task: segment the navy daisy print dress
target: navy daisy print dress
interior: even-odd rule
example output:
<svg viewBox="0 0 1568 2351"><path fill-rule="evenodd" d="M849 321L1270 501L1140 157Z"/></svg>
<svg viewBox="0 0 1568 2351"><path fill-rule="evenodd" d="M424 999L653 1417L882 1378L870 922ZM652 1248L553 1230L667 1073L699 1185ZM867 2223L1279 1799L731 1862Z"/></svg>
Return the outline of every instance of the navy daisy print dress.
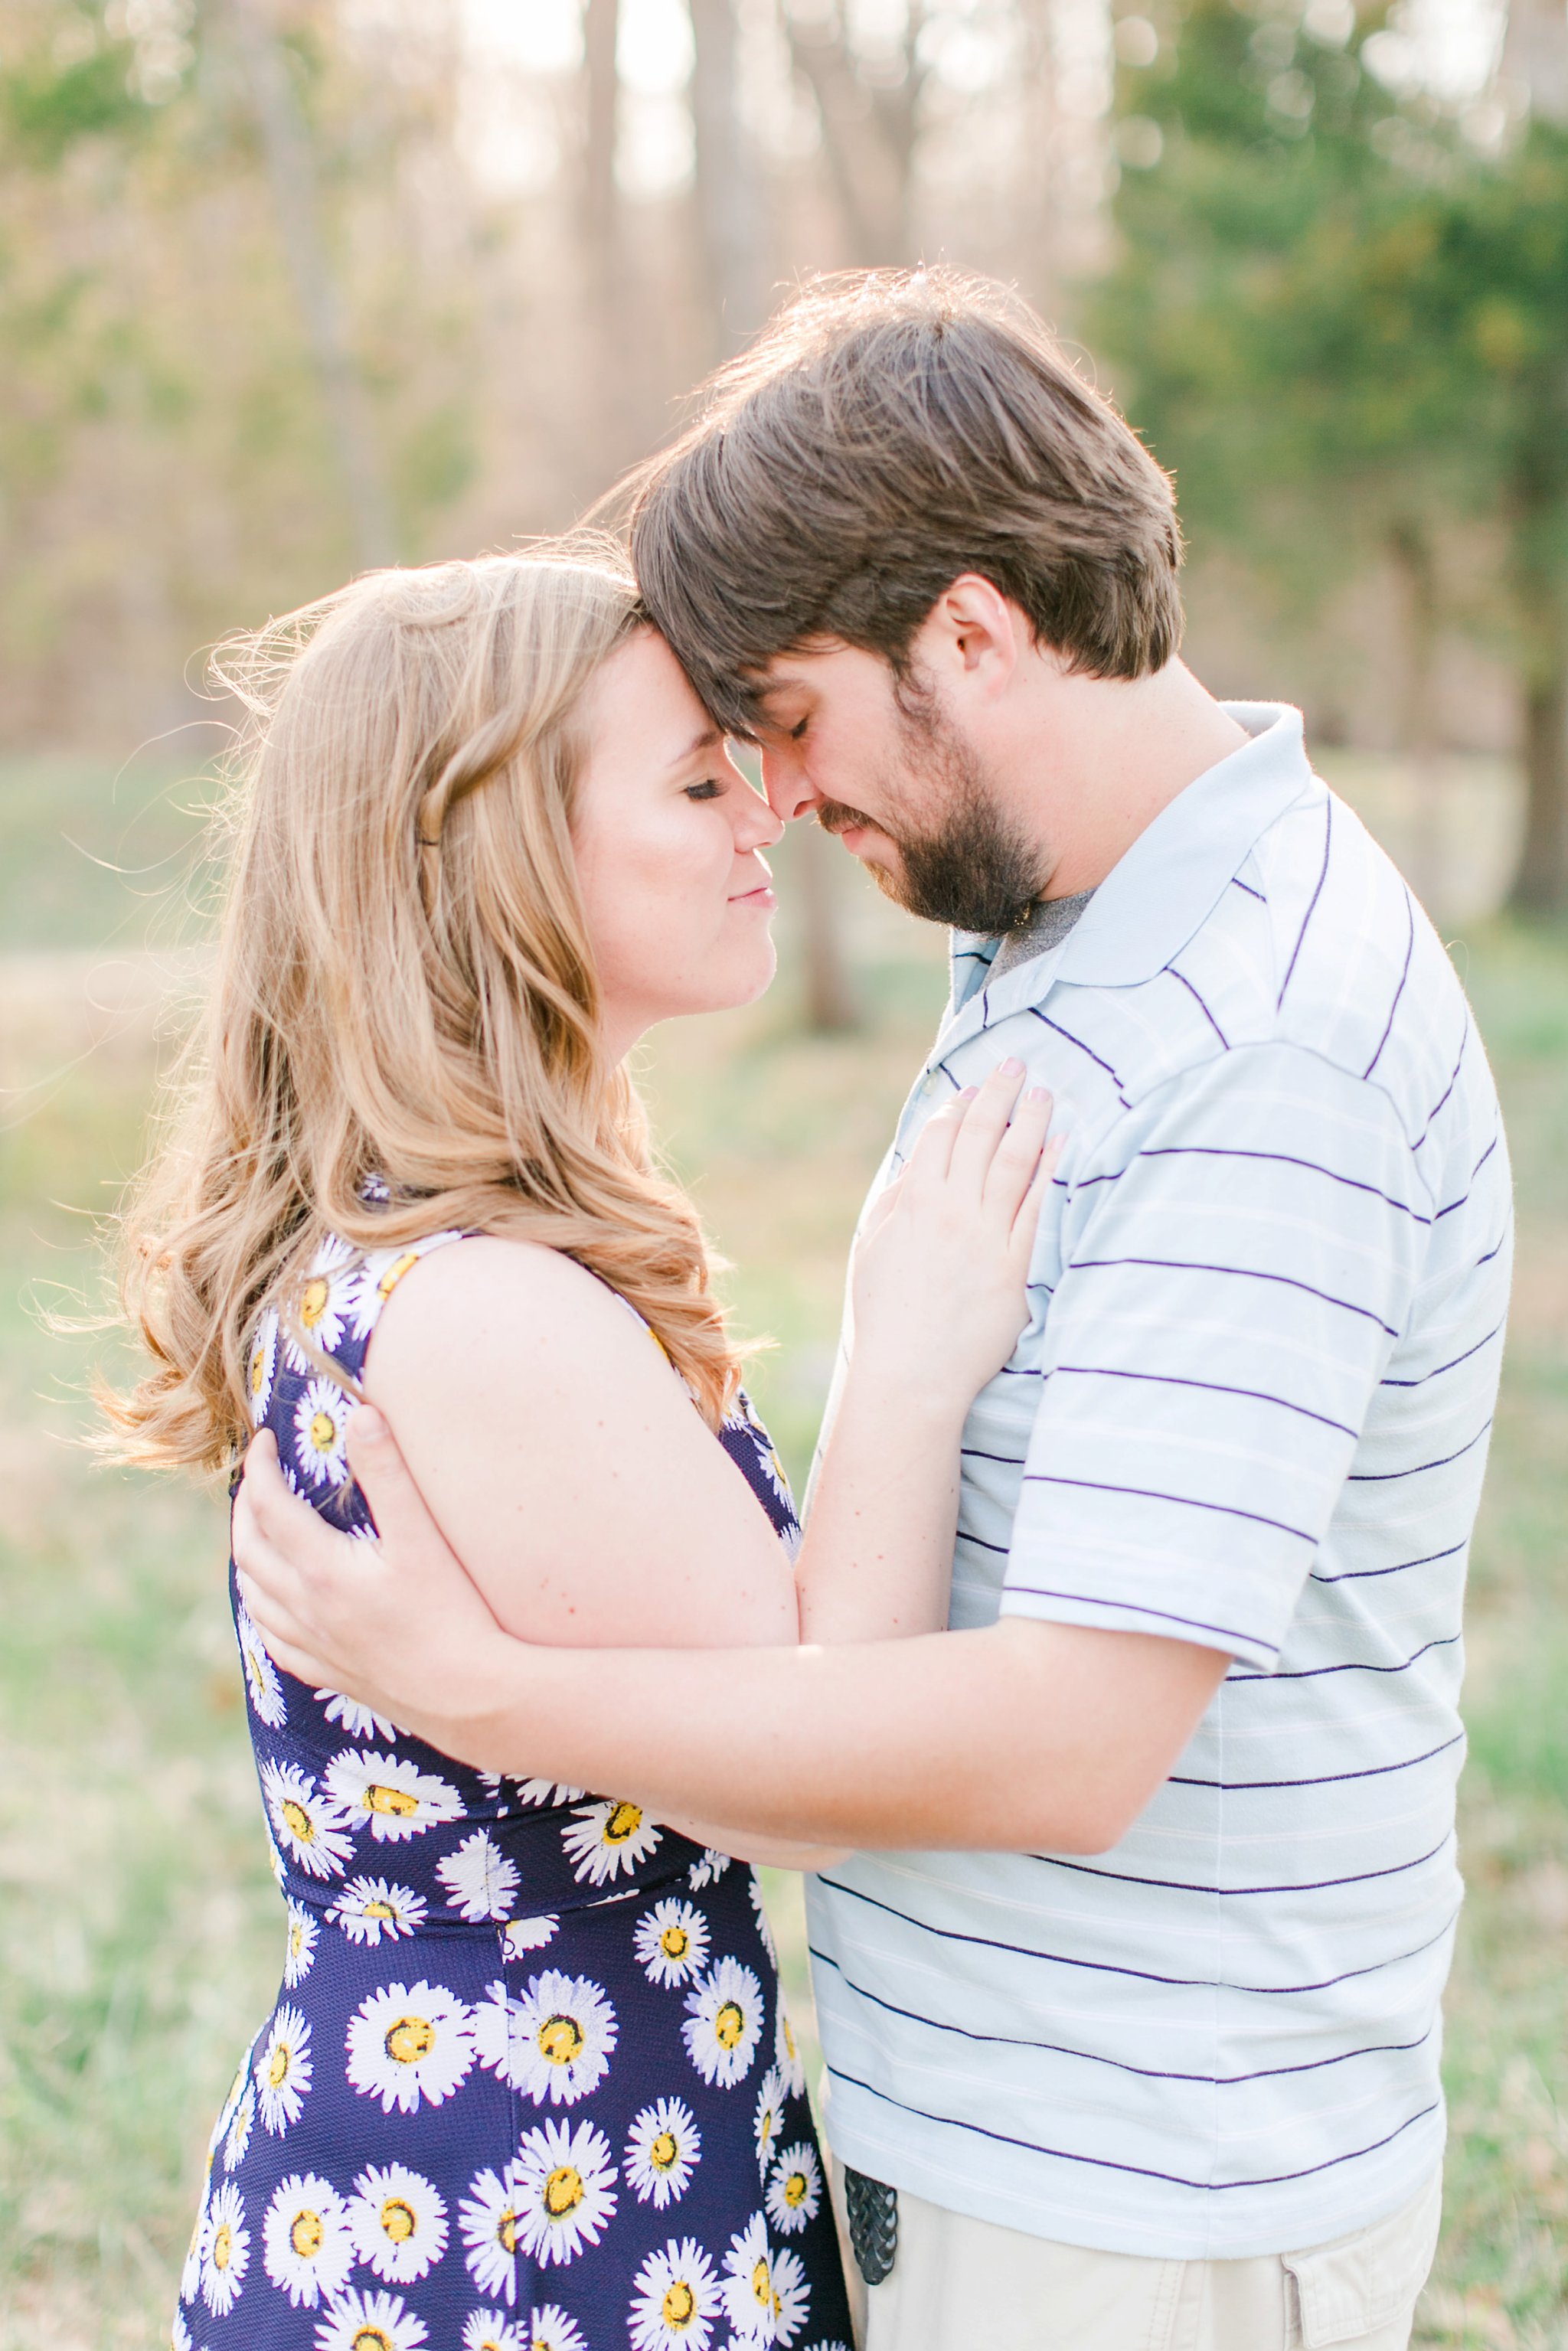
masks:
<svg viewBox="0 0 1568 2351"><path fill-rule="evenodd" d="M277 2005L243 2058L212 2137L203 2202L182 2277L174 2351L848 2351L851 2327L823 2172L757 1882L751 1869L663 1827L633 1802L542 1782L479 1775L336 1692L310 1688L277 1668L233 1590L273 1868L287 1907L283 1979ZM350 1402L267 1314L253 1349L249 1378L256 1423L274 1429L289 1481L337 1523L368 1538L370 1517L348 1474L343 1441ZM298 1316L314 1346L358 1375L382 1305L409 1267L455 1232L367 1257L329 1241L308 1277ZM768 1436L744 1403L720 1434L782 1539L793 1544L799 1525Z"/></svg>

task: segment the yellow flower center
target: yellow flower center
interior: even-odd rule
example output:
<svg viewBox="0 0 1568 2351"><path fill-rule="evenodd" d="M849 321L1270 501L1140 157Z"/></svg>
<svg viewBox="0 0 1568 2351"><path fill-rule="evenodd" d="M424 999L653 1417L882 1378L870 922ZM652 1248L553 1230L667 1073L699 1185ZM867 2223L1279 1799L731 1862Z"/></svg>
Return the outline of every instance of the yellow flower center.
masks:
<svg viewBox="0 0 1568 2351"><path fill-rule="evenodd" d="M545 2021L538 2030L538 2044L542 2055L552 2064L564 2065L571 2064L580 2053L585 2044L585 2037L577 2021L568 2015L555 2014Z"/></svg>
<svg viewBox="0 0 1568 2351"><path fill-rule="evenodd" d="M668 2131L663 2131L653 2141L649 2149L649 2160L654 2168L660 2170L667 2170L677 2161L679 2149L674 2135Z"/></svg>
<svg viewBox="0 0 1568 2351"><path fill-rule="evenodd" d="M798 2209L805 2202L809 2190L809 2185L806 2176L798 2171L789 2175L785 2183L783 2191L785 2202L793 2209Z"/></svg>
<svg viewBox="0 0 1568 2351"><path fill-rule="evenodd" d="M301 1321L307 1332L314 1332L321 1322L326 1311L329 1296L329 1284L324 1277L317 1276L306 1284L302 1299L300 1311Z"/></svg>
<svg viewBox="0 0 1568 2351"><path fill-rule="evenodd" d="M397 2347L391 2336L381 2327L366 2324L359 2326L350 2339L349 2351L397 2351Z"/></svg>
<svg viewBox="0 0 1568 2351"><path fill-rule="evenodd" d="M313 1449L321 1454L334 1450L338 1435L337 1425L331 1415L324 1410L319 1410L313 1415L308 1426L308 1441Z"/></svg>
<svg viewBox="0 0 1568 2351"><path fill-rule="evenodd" d="M287 2080L291 2064L291 2051L287 2043L279 2043L274 2048L268 2064L267 2075L269 2085L276 2090Z"/></svg>
<svg viewBox="0 0 1568 2351"><path fill-rule="evenodd" d="M797 2060L797 2046L791 2025L789 2017L785 2016L781 2019L783 2037L789 2056L792 2064Z"/></svg>
<svg viewBox="0 0 1568 2351"><path fill-rule="evenodd" d="M623 1843L634 1834L642 1824L643 1815L641 1808L630 1802L622 1802L615 1804L606 1823L603 1834L605 1844L617 1844Z"/></svg>
<svg viewBox="0 0 1568 2351"><path fill-rule="evenodd" d="M389 2239L395 2244L406 2243L415 2236L417 2228L416 2215L410 2205L402 2199L394 2198L383 2204L380 2215L381 2224Z"/></svg>
<svg viewBox="0 0 1568 2351"><path fill-rule="evenodd" d="M297 1840L303 1844L312 1843L315 1834L314 1824L308 1813L292 1798L284 1800L280 1809L285 1820Z"/></svg>
<svg viewBox="0 0 1568 2351"><path fill-rule="evenodd" d="M366 1788L363 1799L364 1807L371 1813L406 1818L413 1816L419 1810L418 1795L399 1788L371 1783Z"/></svg>
<svg viewBox="0 0 1568 2351"><path fill-rule="evenodd" d="M677 1925L666 1928L661 1937L661 1947L666 1957L674 1960L678 1960L685 1957L689 1949L690 1938L685 1927Z"/></svg>
<svg viewBox="0 0 1568 2351"><path fill-rule="evenodd" d="M258 1345L252 1353L249 1368L249 1386L251 1395L255 1396L260 1394L264 1383L266 1364L266 1346Z"/></svg>
<svg viewBox="0 0 1568 2351"><path fill-rule="evenodd" d="M390 1903L381 1899L373 1899L364 1905L362 1914L366 1918L378 1919L394 1919L398 1914Z"/></svg>
<svg viewBox="0 0 1568 2351"><path fill-rule="evenodd" d="M226 2270L232 2259L233 2247L231 2231L228 2222L223 2222L219 2227L214 2238L211 2256L213 2266L219 2271Z"/></svg>
<svg viewBox="0 0 1568 2351"><path fill-rule="evenodd" d="M732 2001L722 2003L716 2015L714 2027L716 2037L723 2050L733 2050L742 2038L745 2027L745 2020L738 2005Z"/></svg>
<svg viewBox="0 0 1568 2351"><path fill-rule="evenodd" d="M678 2279L671 2284L664 2296L663 2312L665 2325L685 2330L695 2315L695 2296L690 2284Z"/></svg>
<svg viewBox="0 0 1568 2351"><path fill-rule="evenodd" d="M516 2212L509 2208L500 2215L497 2227L497 2241L508 2255L515 2253L517 2235L517 2224Z"/></svg>
<svg viewBox="0 0 1568 2351"><path fill-rule="evenodd" d="M769 2266L766 2258L759 2258L754 2268L751 2281L754 2296L760 2307L768 2307L772 2301L772 2288Z"/></svg>
<svg viewBox="0 0 1568 2351"><path fill-rule="evenodd" d="M304 1946L304 1929L302 1924L297 1921L290 1928L288 1939L290 1954L297 1959L300 1956Z"/></svg>
<svg viewBox="0 0 1568 2351"><path fill-rule="evenodd" d="M399 1281L417 1260L417 1251L406 1251L400 1256L380 1279L377 1286L378 1295L384 1303Z"/></svg>
<svg viewBox="0 0 1568 2351"><path fill-rule="evenodd" d="M429 2055L435 2044L435 2029L428 2020L414 2016L405 2016L398 2021L386 2033L384 2044L387 2053L398 2064L413 2064Z"/></svg>
<svg viewBox="0 0 1568 2351"><path fill-rule="evenodd" d="M581 2201L584 2192L582 2180L577 2169L569 2164L558 2168L549 2174L545 2184L544 2201L546 2211L553 2219L564 2218Z"/></svg>
<svg viewBox="0 0 1568 2351"><path fill-rule="evenodd" d="M321 2249L326 2232L319 2213L306 2209L296 2215L290 2229L290 2241L295 2253L304 2259L313 2258Z"/></svg>

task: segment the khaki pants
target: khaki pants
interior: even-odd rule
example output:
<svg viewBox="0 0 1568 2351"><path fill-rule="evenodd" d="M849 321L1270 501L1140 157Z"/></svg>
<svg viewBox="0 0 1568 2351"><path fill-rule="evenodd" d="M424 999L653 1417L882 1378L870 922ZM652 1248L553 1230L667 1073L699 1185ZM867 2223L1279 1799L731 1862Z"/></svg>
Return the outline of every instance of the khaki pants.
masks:
<svg viewBox="0 0 1568 2351"><path fill-rule="evenodd" d="M841 2167L835 2161L832 2180L860 2351L1407 2351L1416 2303L1435 2252L1440 2213L1440 2171L1400 2211L1364 2230L1302 2252L1240 2260L1167 2261L1074 2248L946 2210L900 2190L897 2258L889 2279L868 2291L852 2261L843 2220Z"/></svg>

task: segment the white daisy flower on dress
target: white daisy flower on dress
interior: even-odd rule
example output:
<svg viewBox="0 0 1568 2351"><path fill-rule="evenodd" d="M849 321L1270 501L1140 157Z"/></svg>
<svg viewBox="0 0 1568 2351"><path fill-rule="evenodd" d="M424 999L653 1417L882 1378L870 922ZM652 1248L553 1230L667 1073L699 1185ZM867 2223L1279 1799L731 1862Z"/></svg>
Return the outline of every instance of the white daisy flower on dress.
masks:
<svg viewBox="0 0 1568 2351"><path fill-rule="evenodd" d="M296 1405L293 1423L295 1457L299 1468L314 1486L340 1487L347 1477L346 1430L354 1400L329 1379L319 1375L309 1380Z"/></svg>
<svg viewBox="0 0 1568 2351"><path fill-rule="evenodd" d="M260 1322L251 1345L246 1365L246 1385L254 1421L258 1426L264 1419L269 1407L276 1374L278 1341L278 1318L275 1310L268 1310Z"/></svg>
<svg viewBox="0 0 1568 2351"><path fill-rule="evenodd" d="M590 2351L589 2340L568 2314L557 2304L536 2306L531 2312L528 2340L521 2345L521 2351Z"/></svg>
<svg viewBox="0 0 1568 2351"><path fill-rule="evenodd" d="M340 1805L318 1792L315 1782L293 1765L268 1760L260 1772L264 1801L277 1843L308 1875L322 1879L340 1876L353 1850L350 1824Z"/></svg>
<svg viewBox="0 0 1568 2351"><path fill-rule="evenodd" d="M512 1781L519 1802L529 1806L556 1808L580 1802L586 1792L583 1788L537 1777L527 1777Z"/></svg>
<svg viewBox="0 0 1568 2351"><path fill-rule="evenodd" d="M769 2179L765 2201L768 2216L782 2235L800 2233L816 2216L821 2206L822 2183L821 2167L815 2148L808 2142L794 2143L780 2153Z"/></svg>
<svg viewBox="0 0 1568 2351"><path fill-rule="evenodd" d="M690 2057L705 2080L726 2089L738 2084L748 2071L759 2042L766 2010L762 1991L756 1973L731 1957L719 1960L686 1995L687 2015L681 2028Z"/></svg>
<svg viewBox="0 0 1568 2351"><path fill-rule="evenodd" d="M506 1919L520 1881L518 1869L485 1829L476 1829L455 1850L437 1863L436 1872L460 1916L473 1922Z"/></svg>
<svg viewBox="0 0 1568 2351"><path fill-rule="evenodd" d="M344 1241L329 1236L318 1251L285 1323L287 1361L298 1373L308 1374L317 1367L300 1343L301 1336L322 1354L332 1354L340 1345L345 1333L349 1285L342 1276L356 1254Z"/></svg>
<svg viewBox="0 0 1568 2351"><path fill-rule="evenodd" d="M231 2180L214 2189L206 2208L199 2249L201 2296L213 2316L225 2316L239 2297L249 2258L249 2233L244 2224L244 2204L239 2190Z"/></svg>
<svg viewBox="0 0 1568 2351"><path fill-rule="evenodd" d="M311 2085L313 2070L310 2050L311 2029L303 2015L289 2004L277 2009L255 2063L254 2076L262 2122L268 2134L282 2135L298 2118Z"/></svg>
<svg viewBox="0 0 1568 2351"><path fill-rule="evenodd" d="M615 2011L600 1984L552 1970L529 1980L520 1997L510 1997L500 1982L488 1986L489 2002L475 2009L475 2037L479 2058L511 2087L524 2092L538 2103L574 2104L596 2087L608 2069L619 2037Z"/></svg>
<svg viewBox="0 0 1568 2351"><path fill-rule="evenodd" d="M663 1834L638 1805L626 1801L601 1800L577 1811L562 1833L562 1844L568 1858L573 1863L575 1878L598 1886L612 1881L623 1872L629 1873L657 1848Z"/></svg>
<svg viewBox="0 0 1568 2351"><path fill-rule="evenodd" d="M208 2153L202 2197L193 2226L182 2268L179 2289L181 2299L187 2304L193 2303L199 2291L201 2272L201 2248L207 2218L207 2200L211 2186L212 2154Z"/></svg>
<svg viewBox="0 0 1568 2351"><path fill-rule="evenodd" d="M778 2001L775 2043L775 2059L790 2094L798 2097L805 2095L806 2083L804 2060L781 1996Z"/></svg>
<svg viewBox="0 0 1568 2351"><path fill-rule="evenodd" d="M378 1737L384 1740L392 1740L397 1735L395 1727L385 1718L350 1698L327 1687L314 1691L315 1698L323 1705L327 1720L340 1723L348 1735L356 1738ZM365 1536L373 1541L367 1529ZM356 1529L350 1531L358 1534L361 1531Z"/></svg>
<svg viewBox="0 0 1568 2351"><path fill-rule="evenodd" d="M803 2262L792 2249L785 2248L774 2251L771 2262L773 2301L773 2331L768 2340L780 2346L791 2346L803 2329L810 2306L810 2292Z"/></svg>
<svg viewBox="0 0 1568 2351"><path fill-rule="evenodd" d="M350 2287L333 2301L315 2334L316 2351L421 2351L430 2339L424 2324L399 2296L375 2289L366 2294Z"/></svg>
<svg viewBox="0 0 1568 2351"><path fill-rule="evenodd" d="M755 2117L755 2137L759 2169L765 2178L770 2166L783 2126L786 2088L784 2077L776 2064L768 2068L763 2078L758 2097Z"/></svg>
<svg viewBox="0 0 1568 2351"><path fill-rule="evenodd" d="M373 1838L382 1842L402 1842L436 1825L462 1819L465 1809L455 1787L440 1776L420 1771L415 1763L395 1755L362 1750L343 1750L328 1766L323 1781L330 1794L358 1827L369 1826Z"/></svg>
<svg viewBox="0 0 1568 2351"><path fill-rule="evenodd" d="M193 2351L193 2344L183 2311L176 2305L171 2330L171 2351Z"/></svg>
<svg viewBox="0 0 1568 2351"><path fill-rule="evenodd" d="M368 1337L392 1290L417 1262L436 1244L462 1237L453 1231L429 1237L412 1246L388 1248L368 1253L345 1283L345 1305L357 1337Z"/></svg>
<svg viewBox="0 0 1568 2351"><path fill-rule="evenodd" d="M423 2103L438 2105L456 2091L473 2066L474 2053L470 2011L463 2001L444 1988L422 1981L409 1987L394 1982L366 1997L349 2023L346 2039L348 2080L361 2094L379 2097L384 2113L414 2113Z"/></svg>
<svg viewBox="0 0 1568 2351"><path fill-rule="evenodd" d="M295 2175L284 2179L275 2191L263 2225L263 2255L267 2274L296 2307L314 2308L343 2288L353 2264L354 2250L341 2196L330 2183L315 2174Z"/></svg>
<svg viewBox="0 0 1568 2351"><path fill-rule="evenodd" d="M459 2203L459 2226L465 2246L465 2262L477 2291L489 2296L503 2295L508 2306L516 2304L516 2253L521 2232L519 2214L520 2197L514 2178L515 2167L509 2166L503 2176L486 2167L471 2180L469 2196Z"/></svg>
<svg viewBox="0 0 1568 2351"><path fill-rule="evenodd" d="M559 1928L559 1916L541 1915L507 1921L503 1930L507 1956L514 1958L546 1947L553 1938Z"/></svg>
<svg viewBox="0 0 1568 2351"><path fill-rule="evenodd" d="M699 1892L723 1876L731 1865L732 1857L710 1846L704 1849L695 1863L692 1864L688 1875L688 1886L693 1892Z"/></svg>
<svg viewBox="0 0 1568 2351"><path fill-rule="evenodd" d="M618 2200L612 2189L616 2172L608 2138L589 2121L573 2127L562 2120L524 2133L512 2172L517 2189L518 2235L526 2252L545 2265L570 2262L585 2244L593 2246L614 2214Z"/></svg>
<svg viewBox="0 0 1568 2351"><path fill-rule="evenodd" d="M368 2168L356 2180L347 2216L359 2258L386 2283L407 2283L418 2281L444 2253L448 2233L445 2201L430 2180L404 2165L395 2164Z"/></svg>
<svg viewBox="0 0 1568 2351"><path fill-rule="evenodd" d="M732 2237L729 2250L724 2257L724 2294L729 2322L741 2345L747 2346L772 2345L775 2338L776 2301L774 2293L773 2264L764 2216L758 2211L744 2231Z"/></svg>
<svg viewBox="0 0 1568 2351"><path fill-rule="evenodd" d="M313 1963L319 1931L317 1920L311 1912L302 1905L290 1900L287 1908L284 1968L284 1984L287 1989L294 1989L308 1975Z"/></svg>
<svg viewBox="0 0 1568 2351"><path fill-rule="evenodd" d="M424 1922L428 1907L423 1898L411 1889L377 1877L360 1876L347 1882L327 1916L352 1942L370 1947L377 1946L384 1935L389 1940L410 1936Z"/></svg>
<svg viewBox="0 0 1568 2351"><path fill-rule="evenodd" d="M662 2250L649 2254L635 2276L627 2328L633 2351L707 2351L724 2305L724 2294L711 2261L695 2239L670 2240Z"/></svg>
<svg viewBox="0 0 1568 2351"><path fill-rule="evenodd" d="M287 1718L287 1704L278 1674L247 1611L241 1603L236 1609L236 1628L249 1700L258 1719L272 1729L284 1727Z"/></svg>
<svg viewBox="0 0 1568 2351"><path fill-rule="evenodd" d="M491 2310L476 2310L465 2320L462 2338L462 2351L532 2351L532 2346L521 2328L507 2319L501 2312Z"/></svg>
<svg viewBox="0 0 1568 2351"><path fill-rule="evenodd" d="M230 2129L249 2081L251 2063L259 2032L253 2040L238 2064L210 2134L207 2151L209 2159Z"/></svg>
<svg viewBox="0 0 1568 2351"><path fill-rule="evenodd" d="M778 1948L771 1923L767 1911L762 1886L754 1869L749 1872L748 1892L760 1940L770 1966L777 1970L779 1962Z"/></svg>
<svg viewBox="0 0 1568 2351"><path fill-rule="evenodd" d="M642 2110L632 2120L628 2136L624 2162L626 2180L641 2201L652 2200L656 2210L664 2210L684 2194L701 2154L701 2136L690 2109L678 2098L664 2098Z"/></svg>
<svg viewBox="0 0 1568 2351"><path fill-rule="evenodd" d="M254 2086L248 2076L224 2143L224 2164L225 2171L232 2173L243 2163L248 2147L256 2116L256 2103Z"/></svg>
<svg viewBox="0 0 1568 2351"><path fill-rule="evenodd" d="M709 1940L709 1925L702 1910L693 1903L667 1896L640 1917L634 1934L634 1954L652 1982L668 1988L688 1980L699 1973L706 1963Z"/></svg>

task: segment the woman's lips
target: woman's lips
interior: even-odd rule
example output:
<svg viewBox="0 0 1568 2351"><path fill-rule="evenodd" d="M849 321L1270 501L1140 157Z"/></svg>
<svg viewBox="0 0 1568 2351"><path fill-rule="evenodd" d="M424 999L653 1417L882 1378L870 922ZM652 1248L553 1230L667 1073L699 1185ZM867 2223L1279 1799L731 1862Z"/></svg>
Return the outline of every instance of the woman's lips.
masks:
<svg viewBox="0 0 1568 2351"><path fill-rule="evenodd" d="M731 904L749 907L767 913L771 913L776 910L778 902L774 892L770 886L764 884L752 891L731 897Z"/></svg>

